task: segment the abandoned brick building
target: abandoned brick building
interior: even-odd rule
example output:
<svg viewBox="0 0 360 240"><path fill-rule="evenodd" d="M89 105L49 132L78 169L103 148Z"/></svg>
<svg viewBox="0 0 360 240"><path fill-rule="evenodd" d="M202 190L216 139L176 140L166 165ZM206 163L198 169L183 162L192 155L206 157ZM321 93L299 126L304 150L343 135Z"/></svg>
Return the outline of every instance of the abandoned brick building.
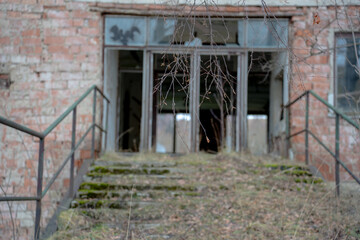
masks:
<svg viewBox="0 0 360 240"><path fill-rule="evenodd" d="M218 0L217 5L191 4L187 1L113 0L0 0L0 116L38 132L43 132L91 86L96 85L109 98L110 104L98 93L94 108L92 94L77 106L77 140L91 127L94 119L100 128L109 130L105 134L96 129L95 154L104 151L183 153L205 151L215 153L219 151L249 151L255 154L273 154L307 162L317 168L326 179L335 180L335 160L316 140L313 135L335 153L336 130L340 135L339 148L340 158L356 176L360 177L360 132L350 123L342 118L311 94L304 96L288 109L285 105L309 89L345 114L355 124L359 123L360 99L359 57L360 53L360 3L355 0L342 1L338 4L332 1L293 0L283 1L246 1L242 4L232 0ZM39 152L39 138L9 127L2 119L0 126L0 181L3 191L0 195L36 195ZM72 148L72 114L69 114L44 140L44 187ZM34 226L35 202L19 202L17 214L18 224L25 239ZM64 168L65 173L56 181L42 203L51 207L69 185L69 168ZM90 133L75 154L75 168L79 168L83 160L91 157L91 138ZM0 203L2 221L0 225L0 235L4 235L10 223L10 214L4 201ZM288 136L305 128L311 130L311 136L303 132L287 140ZM340 171L340 180L352 180L342 167ZM51 217L53 211L42 211L43 219ZM310 108L305 108L307 96ZM341 127L336 128L337 118ZM96 113L93 120L93 109Z"/></svg>

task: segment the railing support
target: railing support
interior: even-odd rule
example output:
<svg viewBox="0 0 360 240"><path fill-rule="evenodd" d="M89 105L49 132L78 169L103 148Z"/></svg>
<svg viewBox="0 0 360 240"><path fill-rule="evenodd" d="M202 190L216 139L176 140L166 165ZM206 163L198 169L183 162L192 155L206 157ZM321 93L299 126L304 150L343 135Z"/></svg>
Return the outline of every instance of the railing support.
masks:
<svg viewBox="0 0 360 240"><path fill-rule="evenodd" d="M336 158L335 165L335 169L336 187L336 197L339 197L340 195L340 177L339 166L340 152L340 128L340 118L339 114L336 114L335 139L335 154Z"/></svg>
<svg viewBox="0 0 360 240"><path fill-rule="evenodd" d="M93 124L92 135L91 152L91 157L94 161L95 157L95 129L96 113L96 89L94 89L93 104Z"/></svg>
<svg viewBox="0 0 360 240"><path fill-rule="evenodd" d="M36 201L36 207L34 227L34 240L39 240L41 233L40 228L42 208L41 201L69 160L71 159L71 164L69 193L73 196L74 190L74 154L90 131L92 130L92 157L95 158L95 127L99 128L103 133L105 131L99 126L95 124L96 116L96 91L98 91L102 97L106 100L107 104L106 115L106 119L108 119L108 105L110 102L108 98L94 85L93 85L73 104L59 117L43 132L38 132L0 116L0 124L10 127L39 138L39 149L38 166L37 189L36 196L8 196L0 197L0 202L5 201ZM45 140L46 136L68 116L73 111L72 140L72 150L61 165L54 175L47 184L43 192L43 185L44 151ZM76 145L76 115L77 107L92 91L94 91L93 119L93 123L79 140L79 141ZM108 129L107 122L106 120L106 129ZM106 130L104 134L108 134Z"/></svg>
<svg viewBox="0 0 360 240"><path fill-rule="evenodd" d="M105 120L106 118L105 125L105 139L104 148L105 152L107 148L107 142L108 132L107 134L108 130L108 116L109 106L109 102L106 101L106 113Z"/></svg>
<svg viewBox="0 0 360 240"><path fill-rule="evenodd" d="M72 126L72 139L71 148L73 152L71 157L70 168L70 181L69 192L69 196L70 198L73 197L74 191L74 169L75 153L76 135L76 125L77 107L75 107L73 111Z"/></svg>
<svg viewBox="0 0 360 240"><path fill-rule="evenodd" d="M306 106L305 123L305 161L307 166L309 163L309 138L308 140L309 135L308 130L309 132L309 92L307 92L306 95Z"/></svg>
<svg viewBox="0 0 360 240"><path fill-rule="evenodd" d="M340 159L340 117L345 121L354 127L358 130L360 130L360 125L359 125L347 116L331 105L318 95L311 90L308 90L289 103L284 106L288 113L291 106L302 98L306 95L306 118L305 129L291 135L290 136L289 119L287 114L286 117L286 125L287 145L290 138L295 136L301 133L305 132L305 145L306 163L308 163L308 155L309 151L308 146L308 135L310 134L335 160L335 170L336 192L336 197L340 197L340 165L344 168L351 177L360 185L360 178L353 173ZM335 153L328 148L323 142L310 131L309 126L308 117L309 119L309 96L310 94L322 103L329 109L330 109L336 114L335 133Z"/></svg>
<svg viewBox="0 0 360 240"><path fill-rule="evenodd" d="M285 156L288 157L289 157L290 143L290 116L289 111L290 113L290 107L284 109L285 113L285 118L286 130L285 128L286 133L284 134L286 134L286 138L285 142L286 146L285 147L286 151Z"/></svg>
<svg viewBox="0 0 360 240"><path fill-rule="evenodd" d="M35 219L34 240L38 240L40 236L40 230L41 210L41 206L42 192L43 172L44 152L44 138L40 138L39 149L38 171L37 188L37 194L38 200L36 200L36 212Z"/></svg>

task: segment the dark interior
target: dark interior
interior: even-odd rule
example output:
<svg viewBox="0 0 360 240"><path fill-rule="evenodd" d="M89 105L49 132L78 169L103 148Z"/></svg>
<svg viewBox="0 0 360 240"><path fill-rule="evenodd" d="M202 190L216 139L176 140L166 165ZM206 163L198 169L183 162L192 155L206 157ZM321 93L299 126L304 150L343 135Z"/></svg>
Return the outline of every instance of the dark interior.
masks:
<svg viewBox="0 0 360 240"><path fill-rule="evenodd" d="M116 139L120 151L128 151L135 152L139 151L140 137L141 116L142 94L142 63L143 55L142 51L119 51L119 68L118 109L119 120L118 125L118 134Z"/></svg>
<svg viewBox="0 0 360 240"><path fill-rule="evenodd" d="M226 116L231 115L236 116L236 101L237 57L228 55L224 56L208 55L203 55L201 58L200 81L200 151L215 153L221 150L225 145L225 137L227 125Z"/></svg>

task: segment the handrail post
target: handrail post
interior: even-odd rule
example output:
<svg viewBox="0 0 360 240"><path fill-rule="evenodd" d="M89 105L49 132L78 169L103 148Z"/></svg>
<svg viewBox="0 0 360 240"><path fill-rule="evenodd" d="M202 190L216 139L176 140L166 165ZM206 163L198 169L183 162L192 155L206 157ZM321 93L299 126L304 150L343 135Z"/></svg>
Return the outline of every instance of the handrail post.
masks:
<svg viewBox="0 0 360 240"><path fill-rule="evenodd" d="M340 178L339 165L340 149L340 129L339 123L340 125L340 117L338 113L336 113L336 120L335 139L335 154L336 158L335 165L335 169L336 187L336 197L339 197L340 195Z"/></svg>
<svg viewBox="0 0 360 240"><path fill-rule="evenodd" d="M95 129L96 113L96 88L94 88L93 105L93 123L92 136L91 153L91 157L94 161L95 157Z"/></svg>
<svg viewBox="0 0 360 240"><path fill-rule="evenodd" d="M72 127L72 139L71 148L73 152L71 157L70 170L70 180L69 193L69 197L72 198L74 193L74 169L75 153L74 148L75 150L76 138L76 120L77 112L77 108L76 106L73 110Z"/></svg>
<svg viewBox="0 0 360 240"><path fill-rule="evenodd" d="M38 240L40 236L40 229L41 211L41 207L42 191L43 173L44 153L44 142L45 138L40 138L39 149L38 169L37 189L37 195L38 199L36 201L36 212L35 221L34 240Z"/></svg>
<svg viewBox="0 0 360 240"><path fill-rule="evenodd" d="M306 95L306 106L305 123L305 161L308 166L309 163L309 143L308 139L309 133L308 135L309 127L309 92L307 92Z"/></svg>
<svg viewBox="0 0 360 240"><path fill-rule="evenodd" d="M285 156L288 157L289 157L290 140L290 121L289 117L290 113L289 115L290 110L290 106L286 107L285 108L285 118L286 130L284 131L286 131L285 135L286 133L286 137L285 144L286 144L285 149L286 149Z"/></svg>
<svg viewBox="0 0 360 240"><path fill-rule="evenodd" d="M106 151L107 144L108 128L108 116L109 106L109 102L106 101L106 114L105 129L106 133L105 131L105 137L104 150Z"/></svg>

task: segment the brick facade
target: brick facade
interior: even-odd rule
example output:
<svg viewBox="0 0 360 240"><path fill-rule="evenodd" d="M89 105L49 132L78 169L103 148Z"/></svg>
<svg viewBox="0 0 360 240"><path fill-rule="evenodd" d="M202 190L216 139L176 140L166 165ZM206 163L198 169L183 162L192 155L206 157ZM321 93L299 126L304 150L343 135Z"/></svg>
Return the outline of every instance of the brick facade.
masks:
<svg viewBox="0 0 360 240"><path fill-rule="evenodd" d="M91 85L96 84L101 88L103 84L103 45L102 41L103 23L102 12L147 14L152 12L167 11L172 15L192 9L188 7L176 8L164 5L147 5L99 3L84 3L60 0L16 0L8 1L0 0L0 74L9 74L11 81L10 89L0 88L0 115L38 131L43 131ZM333 51L334 31L348 31L352 29L360 31L360 7L309 7L281 6L266 9L276 16L290 16L289 43L289 86L290 98L294 98L307 89L312 89L326 100L332 92L334 84ZM0 125L0 182L7 194L23 195L28 194L35 195L37 170L38 139ZM71 142L71 115L46 138L44 186L69 150ZM316 99L311 99L310 129L334 150L335 119ZM358 176L360 172L360 150L359 135L352 128L342 121L341 132L341 157ZM33 226L35 203L19 202L12 205L13 214L19 239L30 239L33 235ZM233 16L263 16L263 8L253 6L221 6L208 9L200 5L196 10L197 14L208 12L218 15ZM334 180L334 160L311 139L310 144L311 157L310 163L318 167L326 179ZM55 202L61 198L59 190L64 193L68 184L68 177L64 177L57 181L49 198L44 200L43 225L52 214ZM82 103L78 110L78 136L86 130L92 120L92 105L90 97ZM291 108L291 132L304 128L304 102L300 102ZM12 225L8 205L2 201L0 205L1 216L0 225L0 235L5 239L13 233L6 230ZM297 160L304 161L304 136L300 135L291 140L291 148ZM77 155L77 159L87 158L89 153L86 149ZM350 179L342 171L341 176L343 180ZM321 18L318 24L315 13ZM68 176L68 167L64 174Z"/></svg>
<svg viewBox="0 0 360 240"><path fill-rule="evenodd" d="M343 32L360 31L360 21L359 17L360 7L335 8L333 7L321 7L317 8L308 8L304 9L304 15L292 17L291 21L290 44L292 50L291 59L290 98L294 98L299 95L305 90L312 89L319 95L326 100L331 100L331 96L334 92L335 77L334 68L334 44L336 32ZM317 136L335 153L335 118L334 114L327 110L324 105L312 97L310 100L310 112L309 110L310 121L309 126L311 131ZM347 163L349 168L359 176L360 168L360 138L359 134L354 128L342 120L340 130L340 159ZM310 136L310 140L309 144L310 148L310 164L315 165L326 179L334 180L335 164L333 157L329 154ZM294 133L305 127L305 101L303 100L292 107L291 112L291 131ZM304 135L299 135L292 140L292 149L295 154L295 158L305 162ZM352 178L341 167L341 180L348 180ZM320 17L320 22L316 23L315 14Z"/></svg>
<svg viewBox="0 0 360 240"><path fill-rule="evenodd" d="M0 88L0 115L38 131L43 131L58 117L81 95L93 84L102 85L102 22L101 13L89 12L87 4L79 3L67 3L61 1L7 1L0 1L0 24L1 28L0 39L0 73L10 75L11 84L9 89ZM1 184L7 194L11 194L24 196L36 195L38 144L38 139L0 125L0 156L1 160L0 165ZM44 187L71 149L71 114L45 139ZM21 239L31 239L33 235L33 228L35 213L35 202L30 202L11 203L17 231L15 235ZM43 226L53 213L56 203L67 190L69 181L69 168L65 167L62 177L54 183L43 203ZM92 95L79 105L77 116L78 139L92 122ZM10 239L7 234L13 234L6 229L12 226L7 204L3 201L0 205L2 216L0 223L0 238ZM77 152L77 159L88 157L88 151Z"/></svg>

